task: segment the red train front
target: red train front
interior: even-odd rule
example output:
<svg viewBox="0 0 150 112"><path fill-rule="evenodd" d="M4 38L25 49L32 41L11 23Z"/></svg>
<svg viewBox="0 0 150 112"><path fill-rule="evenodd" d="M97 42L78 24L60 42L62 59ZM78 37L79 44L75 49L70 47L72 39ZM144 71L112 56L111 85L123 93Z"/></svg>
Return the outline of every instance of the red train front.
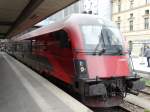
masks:
<svg viewBox="0 0 150 112"><path fill-rule="evenodd" d="M126 93L135 93L139 90L143 88L143 83L139 81L140 78L136 75L132 73L128 55L126 50L124 46L124 41L118 29L112 22L101 19L91 15L85 14L75 14L64 20L56 24L52 24L52 25L45 28L42 28L29 33L15 39L15 42L20 43L14 45L19 46L22 42L24 50L18 50L19 47L12 47L16 49L11 54L38 71L43 72L60 80L67 84L72 85L73 90L79 93L82 97L82 101L87 105L93 107L109 107L119 105L123 98L125 97Z"/></svg>

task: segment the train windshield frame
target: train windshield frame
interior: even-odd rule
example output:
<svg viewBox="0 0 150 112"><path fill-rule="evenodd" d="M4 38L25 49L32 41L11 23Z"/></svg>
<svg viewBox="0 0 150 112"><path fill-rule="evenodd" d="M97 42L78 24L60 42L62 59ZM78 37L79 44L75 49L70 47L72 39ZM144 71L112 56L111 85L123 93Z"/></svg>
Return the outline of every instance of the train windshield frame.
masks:
<svg viewBox="0 0 150 112"><path fill-rule="evenodd" d="M106 50L107 48L107 52L111 53L115 52L115 54L118 50L119 49L123 50L124 43L123 42L123 38L118 28L114 26L109 26L98 24L91 24L87 25L83 25L79 26L81 27L82 37L83 35L84 51L87 52L92 52L90 53L96 52L100 52L98 51L105 48Z"/></svg>

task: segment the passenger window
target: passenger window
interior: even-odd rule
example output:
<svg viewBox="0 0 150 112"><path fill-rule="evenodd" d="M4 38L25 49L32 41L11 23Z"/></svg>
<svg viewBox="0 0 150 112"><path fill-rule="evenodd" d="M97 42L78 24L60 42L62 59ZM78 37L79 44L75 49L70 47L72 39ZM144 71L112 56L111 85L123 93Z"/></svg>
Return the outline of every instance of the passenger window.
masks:
<svg viewBox="0 0 150 112"><path fill-rule="evenodd" d="M58 37L56 38L59 38L60 43L60 47L63 48L71 48L71 43L68 37L68 35L65 31L61 30L59 31L58 32Z"/></svg>

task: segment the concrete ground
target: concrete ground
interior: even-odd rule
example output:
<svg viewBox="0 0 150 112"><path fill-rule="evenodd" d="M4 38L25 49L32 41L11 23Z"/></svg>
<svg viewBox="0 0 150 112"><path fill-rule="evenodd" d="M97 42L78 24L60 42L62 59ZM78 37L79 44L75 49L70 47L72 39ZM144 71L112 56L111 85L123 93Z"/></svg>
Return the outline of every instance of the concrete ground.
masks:
<svg viewBox="0 0 150 112"><path fill-rule="evenodd" d="M67 94L45 79L40 76L36 73L11 57L4 53L0 53L0 112L92 112L92 111L76 100Z"/></svg>

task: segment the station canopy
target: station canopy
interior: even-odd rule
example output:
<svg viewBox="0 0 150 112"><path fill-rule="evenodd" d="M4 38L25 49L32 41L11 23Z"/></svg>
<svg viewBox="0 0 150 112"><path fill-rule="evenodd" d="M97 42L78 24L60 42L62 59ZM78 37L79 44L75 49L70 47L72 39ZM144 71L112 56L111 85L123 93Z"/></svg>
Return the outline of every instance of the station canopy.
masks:
<svg viewBox="0 0 150 112"><path fill-rule="evenodd" d="M77 1L79 0L0 0L0 38L11 38L11 37L16 35L31 27L37 23L59 11Z"/></svg>

